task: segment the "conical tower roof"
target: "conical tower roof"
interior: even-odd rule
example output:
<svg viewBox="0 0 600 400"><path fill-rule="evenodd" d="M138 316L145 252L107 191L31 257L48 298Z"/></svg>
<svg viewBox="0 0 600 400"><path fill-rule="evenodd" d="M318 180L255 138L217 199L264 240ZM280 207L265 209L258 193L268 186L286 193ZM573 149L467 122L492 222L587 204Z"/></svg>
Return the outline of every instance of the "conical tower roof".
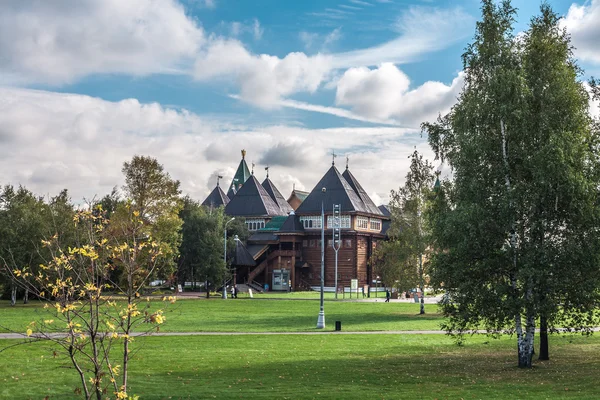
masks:
<svg viewBox="0 0 600 400"><path fill-rule="evenodd" d="M231 200L242 186L248 179L251 175L250 171L245 160L246 150L241 150L242 158L233 179L231 184L228 189L227 195Z"/></svg>
<svg viewBox="0 0 600 400"><path fill-rule="evenodd" d="M367 211L368 212L375 215L383 215L380 209L379 209L368 195L364 189L350 171L347 167L342 176L343 176L363 202Z"/></svg>
<svg viewBox="0 0 600 400"><path fill-rule="evenodd" d="M245 184L238 190L236 195L230 200L225 209L225 214L232 216L257 217L264 216L262 217L281 215L287 215L280 208L271 198L267 192L252 174Z"/></svg>
<svg viewBox="0 0 600 400"><path fill-rule="evenodd" d="M202 205L209 207L217 208L221 206L225 206L229 203L230 199L222 190L218 184L203 202Z"/></svg>
<svg viewBox="0 0 600 400"><path fill-rule="evenodd" d="M242 242L242 241L236 238L235 243L236 246L235 253L232 263L233 266L255 266L256 264L253 257L249 252Z"/></svg>
<svg viewBox="0 0 600 400"><path fill-rule="evenodd" d="M356 212L371 213L367 211L363 202L350 185L340 173L335 166L332 166L317 184L295 212L298 214L315 214L321 212L321 206L322 202L326 212L332 212L333 208L333 204L341 204L342 212ZM326 187L325 191L321 190Z"/></svg>
<svg viewBox="0 0 600 400"><path fill-rule="evenodd" d="M264 188L271 198L280 208L282 212L286 214L286 215L290 213L293 209L285 199L270 179L267 177L262 183L263 188Z"/></svg>

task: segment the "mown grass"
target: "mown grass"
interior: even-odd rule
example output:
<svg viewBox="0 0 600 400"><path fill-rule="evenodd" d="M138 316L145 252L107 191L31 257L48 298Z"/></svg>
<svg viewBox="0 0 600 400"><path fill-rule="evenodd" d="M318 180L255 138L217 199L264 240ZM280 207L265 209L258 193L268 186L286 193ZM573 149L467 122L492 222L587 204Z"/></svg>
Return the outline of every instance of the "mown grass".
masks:
<svg viewBox="0 0 600 400"><path fill-rule="evenodd" d="M167 322L161 327L161 331L174 332L212 331L217 332L295 332L315 330L319 307L319 300L304 300L230 299L225 301L218 299L187 299L177 301L174 305L164 304L158 300L151 300L152 309L164 308ZM349 331L431 330L439 330L442 319L437 312L437 305L426 305L427 315L418 315L420 305L413 303L402 303L326 301L325 306L327 330L333 330L335 320L342 321L342 330ZM5 301L0 303L0 332L23 332L31 321L52 318L52 309L43 309L40 303L33 302L28 305L18 304L13 308Z"/></svg>
<svg viewBox="0 0 600 400"><path fill-rule="evenodd" d="M505 399L594 399L600 397L597 380L600 375L600 339L596 337L566 336L551 337L551 362L537 362L532 370L517 370L514 338L494 340L479 336L471 338L461 348L444 335L337 335L280 335L153 337L135 339L134 345L141 349L131 366L130 394L140 395L142 399L261 399ZM24 346L15 347L0 353L0 398L13 399L70 399L77 384L77 378L64 359L53 359L51 350L41 342ZM0 341L0 347L13 341Z"/></svg>

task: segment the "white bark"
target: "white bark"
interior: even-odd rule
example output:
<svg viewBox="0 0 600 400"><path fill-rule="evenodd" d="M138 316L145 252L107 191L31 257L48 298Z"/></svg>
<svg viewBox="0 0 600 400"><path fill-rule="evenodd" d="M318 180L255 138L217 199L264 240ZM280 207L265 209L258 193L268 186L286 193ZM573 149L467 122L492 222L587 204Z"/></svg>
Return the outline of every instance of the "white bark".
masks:
<svg viewBox="0 0 600 400"><path fill-rule="evenodd" d="M17 295L17 287L13 282L13 284L11 287L11 306L15 306L16 305Z"/></svg>
<svg viewBox="0 0 600 400"><path fill-rule="evenodd" d="M515 327L517 336L519 367L531 367L531 362L533 351L533 344L535 329L535 317L532 311L528 308L526 312L526 321L525 332L523 332L522 319L521 313L518 310L515 315ZM502 139L502 150L505 173L504 172L505 182L510 208L512 209L513 206L511 181L510 180L506 132L504 122L502 119L500 123ZM517 283L515 274L517 270L517 242L516 225L514 219L511 225L510 240L510 244L512 255L513 271L511 275L511 285L515 294L517 290ZM529 281L526 296L526 300L530 300L531 296L531 285Z"/></svg>

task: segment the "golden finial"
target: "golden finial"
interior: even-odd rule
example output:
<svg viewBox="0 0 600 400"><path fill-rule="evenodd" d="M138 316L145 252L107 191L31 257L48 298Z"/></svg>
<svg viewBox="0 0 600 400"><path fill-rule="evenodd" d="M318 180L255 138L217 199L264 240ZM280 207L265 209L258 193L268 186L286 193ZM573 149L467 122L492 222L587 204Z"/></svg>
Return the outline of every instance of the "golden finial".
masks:
<svg viewBox="0 0 600 400"><path fill-rule="evenodd" d="M241 150L242 158L243 159L245 159L246 151L247 150L243 149Z"/></svg>

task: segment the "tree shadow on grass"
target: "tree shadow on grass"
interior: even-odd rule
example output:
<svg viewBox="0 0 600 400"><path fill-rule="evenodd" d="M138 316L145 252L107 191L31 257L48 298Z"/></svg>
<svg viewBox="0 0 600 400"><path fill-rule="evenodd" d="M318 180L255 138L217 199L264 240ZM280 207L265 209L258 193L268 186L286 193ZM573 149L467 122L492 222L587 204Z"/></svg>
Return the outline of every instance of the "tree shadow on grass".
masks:
<svg viewBox="0 0 600 400"><path fill-rule="evenodd" d="M169 371L149 373L150 381L155 383L143 386L137 393L146 399L163 398L167 395L175 397L190 395L194 398L286 398L294 399L317 398L424 398L546 398L573 397L594 393L597 374L600 370L600 360L596 359L585 372L568 367L578 359L558 354L557 361L526 371L516 368L516 355L511 341L499 341L491 346L480 342L466 347L458 347L446 341L436 344L395 343L390 335L388 345L369 347L371 336L349 339L329 336L325 339L312 337L302 340L303 344L294 346L293 340L277 341L257 337L247 340L248 351L238 341L205 350L205 360L189 359L181 351L162 361Z"/></svg>

